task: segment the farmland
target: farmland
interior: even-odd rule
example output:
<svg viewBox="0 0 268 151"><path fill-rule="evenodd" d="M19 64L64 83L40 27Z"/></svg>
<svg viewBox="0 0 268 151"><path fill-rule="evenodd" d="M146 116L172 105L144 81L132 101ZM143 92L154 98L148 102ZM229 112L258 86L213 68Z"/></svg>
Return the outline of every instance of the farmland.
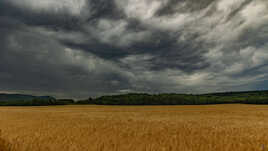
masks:
<svg viewBox="0 0 268 151"><path fill-rule="evenodd" d="M184 106L107 106L85 105L52 106L28 107L0 107L0 151L56 151L60 150L69 151L176 151L180 150L185 151L227 151L231 150L242 151L266 151L268 148L268 105L227 104L222 105Z"/></svg>

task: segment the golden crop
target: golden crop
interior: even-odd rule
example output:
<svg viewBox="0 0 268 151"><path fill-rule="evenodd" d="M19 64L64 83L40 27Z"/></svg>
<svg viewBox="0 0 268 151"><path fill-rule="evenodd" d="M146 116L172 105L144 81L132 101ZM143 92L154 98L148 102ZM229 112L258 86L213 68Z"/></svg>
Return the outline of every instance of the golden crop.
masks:
<svg viewBox="0 0 268 151"><path fill-rule="evenodd" d="M196 106L64 106L42 107L0 107L0 128L2 131L0 138L0 151L5 151L9 150L14 151L266 151L268 146L268 106L254 105L218 105Z"/></svg>

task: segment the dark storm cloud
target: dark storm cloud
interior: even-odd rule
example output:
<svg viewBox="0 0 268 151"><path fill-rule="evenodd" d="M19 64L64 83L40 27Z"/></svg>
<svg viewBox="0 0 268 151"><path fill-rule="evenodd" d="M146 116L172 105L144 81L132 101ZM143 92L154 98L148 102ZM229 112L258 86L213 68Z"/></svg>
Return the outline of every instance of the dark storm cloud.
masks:
<svg viewBox="0 0 268 151"><path fill-rule="evenodd" d="M209 6L213 3L215 3L215 0L203 0L199 1L193 0L169 0L164 6L158 10L156 14L161 16L164 15L171 15L178 12L182 13L189 12L193 12L197 11L197 12L203 9L204 9ZM179 6L181 7L178 7Z"/></svg>
<svg viewBox="0 0 268 151"><path fill-rule="evenodd" d="M11 18L15 19L20 22L30 26L40 26L53 29L54 30L60 30L58 29L65 30L78 30L80 23L81 25L81 20L77 17L72 15L66 10L63 9L62 11L57 13L57 15L53 12L46 11L42 10L33 12L33 10L23 8L23 7L12 4L12 1L3 1L1 2L0 3L0 12L1 16L11 17Z"/></svg>
<svg viewBox="0 0 268 151"><path fill-rule="evenodd" d="M68 8L64 7L53 9L53 2L51 2L51 7L49 4L50 9L39 8L41 10L34 10L30 8L32 6L28 6L28 9L24 9L27 4L28 3L40 3L38 2L28 1L23 1L17 4L16 0L6 1L5 0L0 2L0 12L1 16L8 16L16 19L28 25L37 26L41 26L55 30L81 30L79 27L86 23L93 23L100 18L106 18L119 19L125 16L120 10L118 10L114 2L112 1L99 0L95 0L85 1L85 6L79 6L81 10L81 14L77 15L72 13ZM75 4L80 1L70 0ZM62 1L62 0L58 3L65 3L69 1ZM24 2L25 6L20 5ZM38 5L44 5L42 2Z"/></svg>
<svg viewBox="0 0 268 151"><path fill-rule="evenodd" d="M85 97L88 95L95 95L101 93L109 93L111 89L110 77L115 81L119 81L120 85L112 85L115 87L124 88L128 81L122 77L120 73L115 71L107 65L101 60L93 60L96 58L89 57L85 54L79 53L66 52L59 44L49 40L45 37L38 35L21 32L17 32L10 34L6 39L2 40L3 51L0 52L1 84L1 88L4 89L8 88L12 90L21 91L33 91L37 94L43 94L42 93L50 94L52 89L54 94L69 92L65 95L69 95L77 97ZM79 61L85 61L87 60L91 60L89 67L84 67L83 64L79 64ZM98 72L93 72L95 65L98 65ZM92 90L90 89L97 85L101 85L101 87L97 87ZM26 49L20 44L28 45ZM87 90L88 92L84 91L81 95L81 90ZM35 49L37 44L38 51Z"/></svg>
<svg viewBox="0 0 268 151"><path fill-rule="evenodd" d="M90 95L94 96L106 93L139 92L186 92L195 93L228 90L244 90L254 88L262 81L267 81L268 47L267 43L268 38L267 27L268 21L267 2L262 0L240 0L236 1L228 0L206 0L202 1L188 0L83 0L49 0L45 1L23 0L5 0L0 2L0 29L1 33L0 70L0 88L5 91L53 95L61 97L86 97Z"/></svg>
<svg viewBox="0 0 268 151"><path fill-rule="evenodd" d="M94 19L98 20L100 18L106 18L119 19L124 17L124 12L120 11L117 7L113 0L112 1L100 0L90 0L88 4L91 9L92 13L93 12L90 18L88 19Z"/></svg>

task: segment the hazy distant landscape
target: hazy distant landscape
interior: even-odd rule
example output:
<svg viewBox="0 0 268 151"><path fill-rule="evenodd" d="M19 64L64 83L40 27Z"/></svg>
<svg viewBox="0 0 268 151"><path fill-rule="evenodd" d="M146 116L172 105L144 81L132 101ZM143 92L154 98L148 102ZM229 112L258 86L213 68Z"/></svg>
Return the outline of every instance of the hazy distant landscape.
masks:
<svg viewBox="0 0 268 151"><path fill-rule="evenodd" d="M95 98L90 98L81 100L65 99L57 99L53 97L49 96L37 96L17 94L0 94L0 106L37 106L60 105L84 105L90 104L93 105L197 105L220 104L232 104L236 103L245 104L268 104L268 91L248 91L246 92L234 92L216 93L193 95L195 94L155 94L137 93L133 93L117 95L108 95Z"/></svg>

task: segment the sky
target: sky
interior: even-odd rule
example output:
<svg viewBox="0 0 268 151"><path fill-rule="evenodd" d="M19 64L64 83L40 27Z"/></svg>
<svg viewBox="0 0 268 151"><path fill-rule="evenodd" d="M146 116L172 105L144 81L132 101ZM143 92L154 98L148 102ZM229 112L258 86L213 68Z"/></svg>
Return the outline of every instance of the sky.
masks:
<svg viewBox="0 0 268 151"><path fill-rule="evenodd" d="M268 0L262 0L56 0L0 0L0 92L11 93L19 93L39 95L49 95L61 98L84 98L110 94L117 94L135 92L160 93L201 93L268 89Z"/></svg>

